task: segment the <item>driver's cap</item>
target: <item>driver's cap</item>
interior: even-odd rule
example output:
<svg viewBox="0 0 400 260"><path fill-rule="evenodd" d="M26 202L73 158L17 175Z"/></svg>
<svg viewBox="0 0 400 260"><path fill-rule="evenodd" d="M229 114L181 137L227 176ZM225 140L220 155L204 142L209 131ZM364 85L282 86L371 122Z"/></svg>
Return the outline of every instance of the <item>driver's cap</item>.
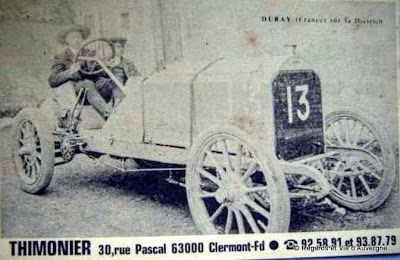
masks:
<svg viewBox="0 0 400 260"><path fill-rule="evenodd" d="M88 27L81 25L72 25L67 27L57 35L57 41L62 44L66 44L65 40L68 34L72 32L79 32L84 40L87 39L90 34L90 30Z"/></svg>

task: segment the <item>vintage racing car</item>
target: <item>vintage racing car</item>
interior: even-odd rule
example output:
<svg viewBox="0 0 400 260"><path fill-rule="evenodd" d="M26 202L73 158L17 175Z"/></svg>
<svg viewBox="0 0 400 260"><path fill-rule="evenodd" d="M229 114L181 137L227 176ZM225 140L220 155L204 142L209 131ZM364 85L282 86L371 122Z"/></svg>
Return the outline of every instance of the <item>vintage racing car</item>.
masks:
<svg viewBox="0 0 400 260"><path fill-rule="evenodd" d="M13 155L23 191L36 194L43 192L50 183L56 165L71 161L76 153L84 153L93 158L108 155L121 161L123 166L113 165L119 170L128 172L143 171L170 171L178 174L184 172L184 180L171 177L169 181L186 187L188 204L197 227L203 233L239 233L284 232L289 230L291 207L291 201L320 199L328 196L337 203L353 210L370 211L380 206L389 196L396 172L394 152L385 134L378 127L377 118L363 115L351 108L323 112L322 91L324 80L297 54L272 57L261 56L243 59L228 58L191 62L179 61L172 64L166 69L147 78L138 77L129 79L125 87L117 80L107 66L107 60L114 55L113 46L105 40L99 39L86 43L83 49L100 43L108 47L109 51L95 57L84 57L78 54L77 61L87 62L81 73L88 74L106 72L123 91L127 95L106 121L98 120L96 124L86 124L96 116L91 106L85 105L85 91L75 94L70 82L52 91L63 93L47 99L39 108L30 107L23 109L16 117L13 129L14 146ZM165 168L152 168L140 169L126 166L125 162L134 160L140 162L156 161L164 164ZM67 124L60 124L60 115L72 114Z"/></svg>

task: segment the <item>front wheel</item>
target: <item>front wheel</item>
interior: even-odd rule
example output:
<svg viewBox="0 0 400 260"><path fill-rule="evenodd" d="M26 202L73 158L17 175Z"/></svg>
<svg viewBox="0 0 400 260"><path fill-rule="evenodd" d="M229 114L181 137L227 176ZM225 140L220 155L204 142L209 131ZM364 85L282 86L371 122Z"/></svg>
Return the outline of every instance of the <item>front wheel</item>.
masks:
<svg viewBox="0 0 400 260"><path fill-rule="evenodd" d="M377 124L372 124L379 119L370 117L366 118L354 112L343 110L329 114L326 119L325 139L328 150L338 151L338 155L324 159L323 167L332 186L333 190L331 194L331 198L340 205L356 210L370 211L378 207L386 200L390 193L395 179L396 171L394 154L385 132L379 131Z"/></svg>
<svg viewBox="0 0 400 260"><path fill-rule="evenodd" d="M222 131L212 132L199 139L198 143L194 146L186 172L186 184L189 206L196 225L201 232L205 234L255 233L274 232L288 232L290 220L290 202L287 185L284 176L279 170L277 166L267 161L265 154L251 145L251 140L240 131L230 129Z"/></svg>
<svg viewBox="0 0 400 260"><path fill-rule="evenodd" d="M13 136L12 141L14 142L13 147L13 157L16 169L20 179L20 185L21 189L29 193L38 194L43 192L49 185L53 175L55 160L55 151L53 138L50 125L47 117L37 108L27 108L19 112L15 119L12 132Z"/></svg>

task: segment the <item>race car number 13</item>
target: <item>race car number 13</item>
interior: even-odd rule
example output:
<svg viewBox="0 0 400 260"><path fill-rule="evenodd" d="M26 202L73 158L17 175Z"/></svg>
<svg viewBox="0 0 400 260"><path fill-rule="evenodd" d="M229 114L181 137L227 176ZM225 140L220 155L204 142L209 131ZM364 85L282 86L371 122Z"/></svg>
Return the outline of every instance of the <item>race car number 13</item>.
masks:
<svg viewBox="0 0 400 260"><path fill-rule="evenodd" d="M298 102L300 106L304 106L305 110L303 112L299 107L296 111L296 114L298 118L302 121L303 121L307 120L310 114L310 106L309 102L306 97L306 96L308 92L309 86L305 84L306 85L298 85L294 86L294 91L296 92L300 92L300 96ZM292 91L292 86L287 86L287 99L288 117L288 121L290 124L293 123L293 112Z"/></svg>

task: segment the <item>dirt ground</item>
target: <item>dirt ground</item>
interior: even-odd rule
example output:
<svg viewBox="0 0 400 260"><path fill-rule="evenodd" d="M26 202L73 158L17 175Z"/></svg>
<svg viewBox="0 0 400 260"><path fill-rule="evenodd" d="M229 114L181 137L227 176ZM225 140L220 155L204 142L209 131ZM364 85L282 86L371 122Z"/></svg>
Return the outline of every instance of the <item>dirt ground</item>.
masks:
<svg viewBox="0 0 400 260"><path fill-rule="evenodd" d="M162 173L154 174L150 173L130 174L119 172L108 167L100 166L94 161L83 155L76 156L72 162L58 167L51 183L44 195L30 195L20 190L18 186L18 178L14 171L11 155L10 140L10 128L4 128L0 131L1 149L1 237L9 238L14 237L83 237L128 236L188 235L200 234L195 227L187 205L185 190L178 186L170 184L163 180L168 176ZM369 213L347 211L344 216L340 215L323 205L305 208L292 209L290 232L389 228L398 227L398 218L399 198L397 184L386 203L378 209Z"/></svg>

